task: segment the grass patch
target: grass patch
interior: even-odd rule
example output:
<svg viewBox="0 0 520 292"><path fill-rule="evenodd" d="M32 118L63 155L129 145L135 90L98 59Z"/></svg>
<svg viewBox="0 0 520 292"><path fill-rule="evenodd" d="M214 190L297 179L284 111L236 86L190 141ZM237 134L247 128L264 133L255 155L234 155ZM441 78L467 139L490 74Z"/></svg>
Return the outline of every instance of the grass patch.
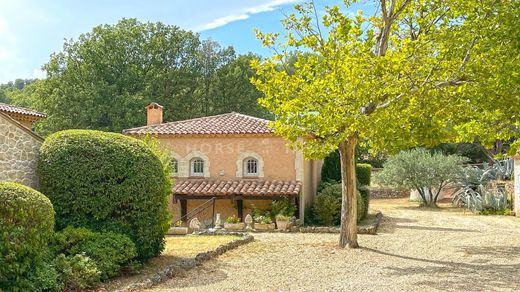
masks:
<svg viewBox="0 0 520 292"><path fill-rule="evenodd" d="M182 259L195 257L199 253L215 249L219 246L239 238L238 236L228 235L218 235L214 236L202 235L189 235L187 236L167 236L165 239L166 243L164 251L160 256L153 258L140 269L136 273L125 275L115 278L101 286L108 291L112 291L122 287L130 285L137 282L141 282L156 273Z"/></svg>

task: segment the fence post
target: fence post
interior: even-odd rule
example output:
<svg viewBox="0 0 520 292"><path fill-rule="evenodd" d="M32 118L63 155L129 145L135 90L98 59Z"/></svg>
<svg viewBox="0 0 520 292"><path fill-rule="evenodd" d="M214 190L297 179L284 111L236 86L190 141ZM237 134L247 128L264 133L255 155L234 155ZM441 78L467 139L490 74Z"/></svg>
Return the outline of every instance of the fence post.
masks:
<svg viewBox="0 0 520 292"><path fill-rule="evenodd" d="M217 199L213 198L212 199L212 226L214 229L215 225L215 200Z"/></svg>

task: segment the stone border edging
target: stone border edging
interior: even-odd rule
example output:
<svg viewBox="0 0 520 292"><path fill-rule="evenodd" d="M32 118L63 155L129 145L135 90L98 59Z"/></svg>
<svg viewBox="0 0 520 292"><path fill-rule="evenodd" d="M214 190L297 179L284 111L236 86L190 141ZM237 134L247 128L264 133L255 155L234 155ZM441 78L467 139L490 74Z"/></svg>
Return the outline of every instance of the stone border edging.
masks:
<svg viewBox="0 0 520 292"><path fill-rule="evenodd" d="M174 277L179 274L192 269L197 266L226 252L253 241L254 237L250 234L236 233L227 233L224 235L241 235L242 238L234 240L220 246L213 250L199 253L195 257L181 260L171 265L156 273L147 279L138 283L132 284L121 289L117 289L116 291L138 291L150 288L167 280ZM218 236L219 234L212 234ZM212 235L210 234L203 234L206 235Z"/></svg>
<svg viewBox="0 0 520 292"><path fill-rule="evenodd" d="M340 233L340 227L309 226L307 227L293 227L289 232L312 233ZM375 219L374 223L368 226L358 226L358 234L368 234L375 235L377 234L377 230L380 224L383 214L378 210L375 215Z"/></svg>
<svg viewBox="0 0 520 292"><path fill-rule="evenodd" d="M253 233L340 233L340 228L335 226L302 226L298 227L294 226L286 230L277 230L279 229L271 230L252 230ZM366 234L375 235L377 234L377 230L380 224L381 218L382 220L383 215L380 211L376 211L374 223L368 226L358 226L358 234ZM244 234L245 231L241 232L233 232L240 234L240 233Z"/></svg>

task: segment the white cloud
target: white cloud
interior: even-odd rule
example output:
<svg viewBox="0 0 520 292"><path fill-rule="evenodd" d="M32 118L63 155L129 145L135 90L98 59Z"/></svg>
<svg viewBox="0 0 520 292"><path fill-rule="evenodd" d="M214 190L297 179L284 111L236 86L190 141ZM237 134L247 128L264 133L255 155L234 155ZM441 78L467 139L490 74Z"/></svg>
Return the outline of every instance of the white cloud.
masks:
<svg viewBox="0 0 520 292"><path fill-rule="evenodd" d="M299 0L272 0L267 3L247 8L243 11L239 13L235 14L231 14L226 16L215 19L212 21L201 26L196 29L197 31L201 31L213 29L227 24L235 21L248 19L251 15L259 13L273 11L277 7L281 5L293 3Z"/></svg>

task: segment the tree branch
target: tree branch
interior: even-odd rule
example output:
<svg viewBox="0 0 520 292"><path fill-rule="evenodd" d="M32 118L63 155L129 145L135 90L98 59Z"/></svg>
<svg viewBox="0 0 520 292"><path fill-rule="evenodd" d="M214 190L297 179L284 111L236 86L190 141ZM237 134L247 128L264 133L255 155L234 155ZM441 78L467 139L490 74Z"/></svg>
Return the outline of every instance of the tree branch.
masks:
<svg viewBox="0 0 520 292"><path fill-rule="evenodd" d="M468 49L466 52L461 64L459 68L460 71L464 70L465 63L466 63L469 58L471 52L478 38L478 35L475 35L472 40Z"/></svg>
<svg viewBox="0 0 520 292"><path fill-rule="evenodd" d="M391 17L394 19L398 16L399 16L399 15L410 2L410 0L405 0L397 10Z"/></svg>

